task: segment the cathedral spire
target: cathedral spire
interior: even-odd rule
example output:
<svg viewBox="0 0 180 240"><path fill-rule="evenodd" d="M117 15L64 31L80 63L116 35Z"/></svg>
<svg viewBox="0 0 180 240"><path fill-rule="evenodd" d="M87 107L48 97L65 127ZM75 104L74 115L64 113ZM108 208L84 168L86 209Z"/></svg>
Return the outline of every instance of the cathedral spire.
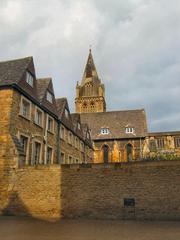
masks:
<svg viewBox="0 0 180 240"><path fill-rule="evenodd" d="M76 96L75 100L76 112L79 113L98 112L102 112L106 111L105 92L104 84L102 84L100 79L99 79L92 55L91 49L90 47L88 58L86 63L84 72L82 80L80 85L78 84L77 83L76 90Z"/></svg>
<svg viewBox="0 0 180 240"><path fill-rule="evenodd" d="M96 80L100 81L99 80L96 68L94 62L92 54L92 51L90 47L89 52L89 53L85 68L82 81L82 84L85 84L86 82L93 81L98 81Z"/></svg>

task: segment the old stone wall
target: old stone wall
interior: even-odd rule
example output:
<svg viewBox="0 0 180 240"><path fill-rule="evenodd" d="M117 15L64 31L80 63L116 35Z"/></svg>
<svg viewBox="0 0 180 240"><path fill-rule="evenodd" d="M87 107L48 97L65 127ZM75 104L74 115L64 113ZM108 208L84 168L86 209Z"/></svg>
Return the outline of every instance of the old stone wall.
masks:
<svg viewBox="0 0 180 240"><path fill-rule="evenodd" d="M8 182L4 191L1 191L0 204L0 214L5 215L15 215L30 216L35 218L46 219L60 219L61 209L61 175L60 166L54 165L50 166L26 167L26 168L7 171L4 173Z"/></svg>
<svg viewBox="0 0 180 240"><path fill-rule="evenodd" d="M115 163L107 164L82 164L64 165L60 166L56 165L30 166L19 169L6 169L0 179L0 214L13 215L27 215L35 218L48 219L73 218L83 217L86 218L109 219L134 219L167 220L180 220L180 161L159 161L154 162Z"/></svg>
<svg viewBox="0 0 180 240"><path fill-rule="evenodd" d="M180 220L180 162L176 161L161 161L159 162L145 162L123 163L110 164L106 165L101 164L85 165L77 166L73 165L69 166L62 166L62 213L63 217L73 218L80 217L107 219L150 219L154 220L158 219L165 220Z"/></svg>

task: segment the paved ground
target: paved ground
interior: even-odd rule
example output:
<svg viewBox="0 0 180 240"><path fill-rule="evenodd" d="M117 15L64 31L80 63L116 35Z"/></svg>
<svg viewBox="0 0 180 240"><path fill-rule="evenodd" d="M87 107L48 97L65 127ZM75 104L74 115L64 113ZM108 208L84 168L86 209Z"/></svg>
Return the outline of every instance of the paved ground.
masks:
<svg viewBox="0 0 180 240"><path fill-rule="evenodd" d="M180 222L147 222L125 221L112 221L90 220L63 220L55 223L49 222L40 221L32 219L25 218L9 217L0 217L0 240L67 240L132 240L180 240Z"/></svg>

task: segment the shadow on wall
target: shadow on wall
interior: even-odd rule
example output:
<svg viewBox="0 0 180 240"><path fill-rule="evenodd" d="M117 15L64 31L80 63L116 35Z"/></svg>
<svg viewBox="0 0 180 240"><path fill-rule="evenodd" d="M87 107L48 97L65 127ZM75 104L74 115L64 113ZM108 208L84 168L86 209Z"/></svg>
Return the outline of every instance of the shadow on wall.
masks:
<svg viewBox="0 0 180 240"><path fill-rule="evenodd" d="M15 215L24 216L29 216L33 217L32 216L23 202L19 196L17 192L14 192L10 194L9 198L9 202L7 206L2 210L2 215L11 216L17 216Z"/></svg>

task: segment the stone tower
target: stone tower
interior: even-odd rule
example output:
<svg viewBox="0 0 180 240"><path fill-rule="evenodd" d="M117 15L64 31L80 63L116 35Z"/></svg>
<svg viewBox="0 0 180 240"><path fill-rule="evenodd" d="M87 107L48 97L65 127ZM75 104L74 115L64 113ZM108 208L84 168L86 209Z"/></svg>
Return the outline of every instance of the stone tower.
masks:
<svg viewBox="0 0 180 240"><path fill-rule="evenodd" d="M104 112L106 111L105 92L104 84L102 84L100 79L98 76L96 68L93 59L92 54L90 48L88 58L82 80L80 86L77 82L76 91L75 106L77 114L78 113L82 113L99 112Z"/></svg>

